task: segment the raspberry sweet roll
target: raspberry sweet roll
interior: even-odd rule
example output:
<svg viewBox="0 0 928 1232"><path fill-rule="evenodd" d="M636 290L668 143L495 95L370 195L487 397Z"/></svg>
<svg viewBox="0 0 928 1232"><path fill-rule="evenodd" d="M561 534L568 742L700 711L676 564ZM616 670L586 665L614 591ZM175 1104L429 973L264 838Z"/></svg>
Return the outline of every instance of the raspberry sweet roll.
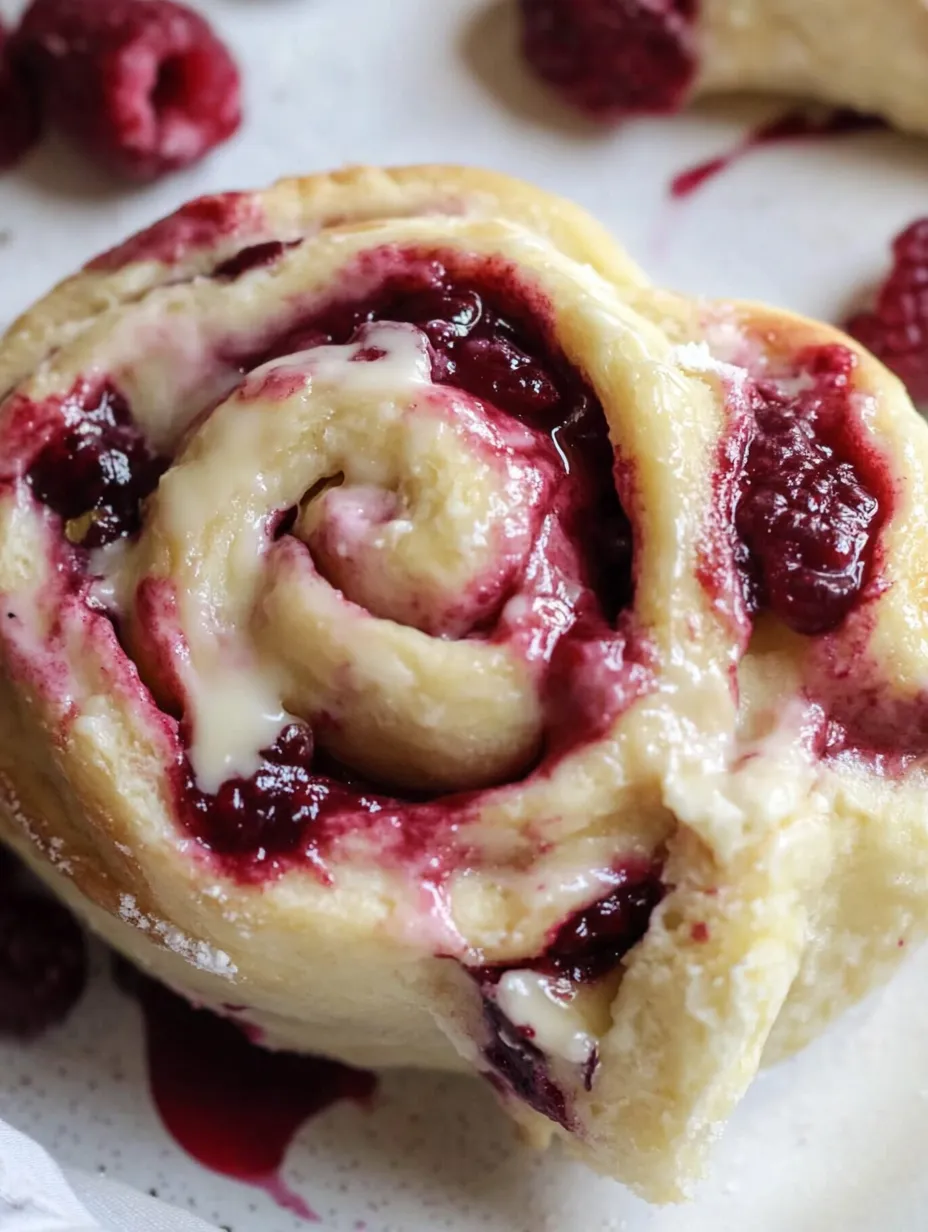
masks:
<svg viewBox="0 0 928 1232"><path fill-rule="evenodd" d="M355 1064L467 1068L486 1076L511 1114L538 1138L555 1132L583 1159L659 1201L683 1195L711 1140L765 1058L789 1052L887 973L926 918L925 649L926 432L898 382L856 344L829 328L759 306L686 300L655 289L604 233L573 206L501 177L450 168L355 171L285 182L266 192L202 199L90 264L16 323L0 347L2 482L0 489L0 778L3 837L112 945L194 1000L238 1017L269 1045L329 1054Z"/></svg>
<svg viewBox="0 0 928 1232"><path fill-rule="evenodd" d="M537 73L574 105L597 119L614 120L637 114L674 112L700 96L760 90L821 102L879 116L899 129L928 132L928 94L923 86L928 68L928 10L922 0L727 0L512 0L525 56Z"/></svg>

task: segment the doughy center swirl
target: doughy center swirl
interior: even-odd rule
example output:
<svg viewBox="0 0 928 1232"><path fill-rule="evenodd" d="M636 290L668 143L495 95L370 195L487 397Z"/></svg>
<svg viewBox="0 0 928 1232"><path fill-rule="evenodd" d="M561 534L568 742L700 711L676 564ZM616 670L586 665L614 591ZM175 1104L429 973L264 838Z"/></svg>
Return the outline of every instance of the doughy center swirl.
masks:
<svg viewBox="0 0 928 1232"><path fill-rule="evenodd" d="M548 509L562 468L549 439L455 388L433 384L428 339L414 326L383 323L364 327L349 345L317 347L261 366L200 425L154 495L138 546L137 588L131 628L143 671L184 710L191 724L190 757L202 788L215 791L226 778L255 772L259 750L271 744L290 715L306 720L327 750L369 777L410 788L446 791L481 787L524 771L539 752L544 731L538 672L556 638L572 624L575 582L556 564L533 570L532 558L557 532Z"/></svg>

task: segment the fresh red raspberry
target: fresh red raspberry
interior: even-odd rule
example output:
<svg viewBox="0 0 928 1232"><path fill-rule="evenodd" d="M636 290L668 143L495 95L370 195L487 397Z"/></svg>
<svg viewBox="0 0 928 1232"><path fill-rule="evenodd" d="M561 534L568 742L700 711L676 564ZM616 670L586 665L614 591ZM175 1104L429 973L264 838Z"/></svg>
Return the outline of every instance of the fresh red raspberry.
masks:
<svg viewBox="0 0 928 1232"><path fill-rule="evenodd" d="M86 981L86 951L81 929L69 911L56 901L32 892L5 888L0 897L0 1034L30 1039L63 1019L79 999Z"/></svg>
<svg viewBox="0 0 928 1232"><path fill-rule="evenodd" d="M49 118L94 158L117 173L136 180L148 180L195 162L237 130L241 119L239 74L234 60L201 16L172 0L32 0L14 40L19 61L33 69L40 84Z"/></svg>
<svg viewBox="0 0 928 1232"><path fill-rule="evenodd" d="M523 48L527 60L543 79L555 87L575 106L599 119L616 119L635 114L671 112L683 105L696 72L694 25L698 0L520 0Z"/></svg>
<svg viewBox="0 0 928 1232"><path fill-rule="evenodd" d="M13 853L6 847L0 846L0 890L5 887L11 884L19 871L19 863Z"/></svg>
<svg viewBox="0 0 928 1232"><path fill-rule="evenodd" d="M878 292L873 310L859 313L848 321L845 328L899 376L915 402L928 405L928 216L913 223L895 238L892 248L894 262L890 274Z"/></svg>
<svg viewBox="0 0 928 1232"><path fill-rule="evenodd" d="M38 94L27 73L17 64L9 53L9 37L5 28L0 23L0 170L12 166L33 146L40 136L42 124Z"/></svg>

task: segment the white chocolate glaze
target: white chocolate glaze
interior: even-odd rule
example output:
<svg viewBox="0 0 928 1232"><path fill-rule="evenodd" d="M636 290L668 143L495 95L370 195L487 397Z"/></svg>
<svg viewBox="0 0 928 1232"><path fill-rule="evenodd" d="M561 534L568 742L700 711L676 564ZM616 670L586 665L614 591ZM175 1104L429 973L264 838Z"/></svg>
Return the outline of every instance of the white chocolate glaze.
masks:
<svg viewBox="0 0 928 1232"><path fill-rule="evenodd" d="M531 1042L545 1053L577 1065L582 1065L589 1061L596 1046L596 1039L574 1004L575 991L569 981L544 975L528 970L513 970L503 974L496 990L496 1002L511 1022L527 1031Z"/></svg>

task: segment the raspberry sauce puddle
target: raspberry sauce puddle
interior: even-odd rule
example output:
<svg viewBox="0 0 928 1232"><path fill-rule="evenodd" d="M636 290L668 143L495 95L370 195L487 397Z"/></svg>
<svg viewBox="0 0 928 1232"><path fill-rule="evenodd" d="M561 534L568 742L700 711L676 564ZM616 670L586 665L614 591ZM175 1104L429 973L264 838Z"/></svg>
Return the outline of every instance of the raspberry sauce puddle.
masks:
<svg viewBox="0 0 928 1232"><path fill-rule="evenodd" d="M374 1075L325 1059L267 1050L250 1041L235 1023L196 1008L161 985L119 961L116 972L120 986L138 1001L144 1020L149 1084L152 1098L166 1130L182 1149L206 1168L260 1189L285 1209L306 1220L318 1221L314 1212L280 1175L288 1147L304 1122L345 1099L367 1106L377 1085Z"/></svg>
<svg viewBox="0 0 928 1232"><path fill-rule="evenodd" d="M759 149L769 146L835 136L849 135L886 127L881 120L846 109L835 109L822 116L799 109L794 109L758 126L739 141L728 151L710 158L678 173L671 181L667 190L670 197L676 200L688 199L713 180Z"/></svg>

